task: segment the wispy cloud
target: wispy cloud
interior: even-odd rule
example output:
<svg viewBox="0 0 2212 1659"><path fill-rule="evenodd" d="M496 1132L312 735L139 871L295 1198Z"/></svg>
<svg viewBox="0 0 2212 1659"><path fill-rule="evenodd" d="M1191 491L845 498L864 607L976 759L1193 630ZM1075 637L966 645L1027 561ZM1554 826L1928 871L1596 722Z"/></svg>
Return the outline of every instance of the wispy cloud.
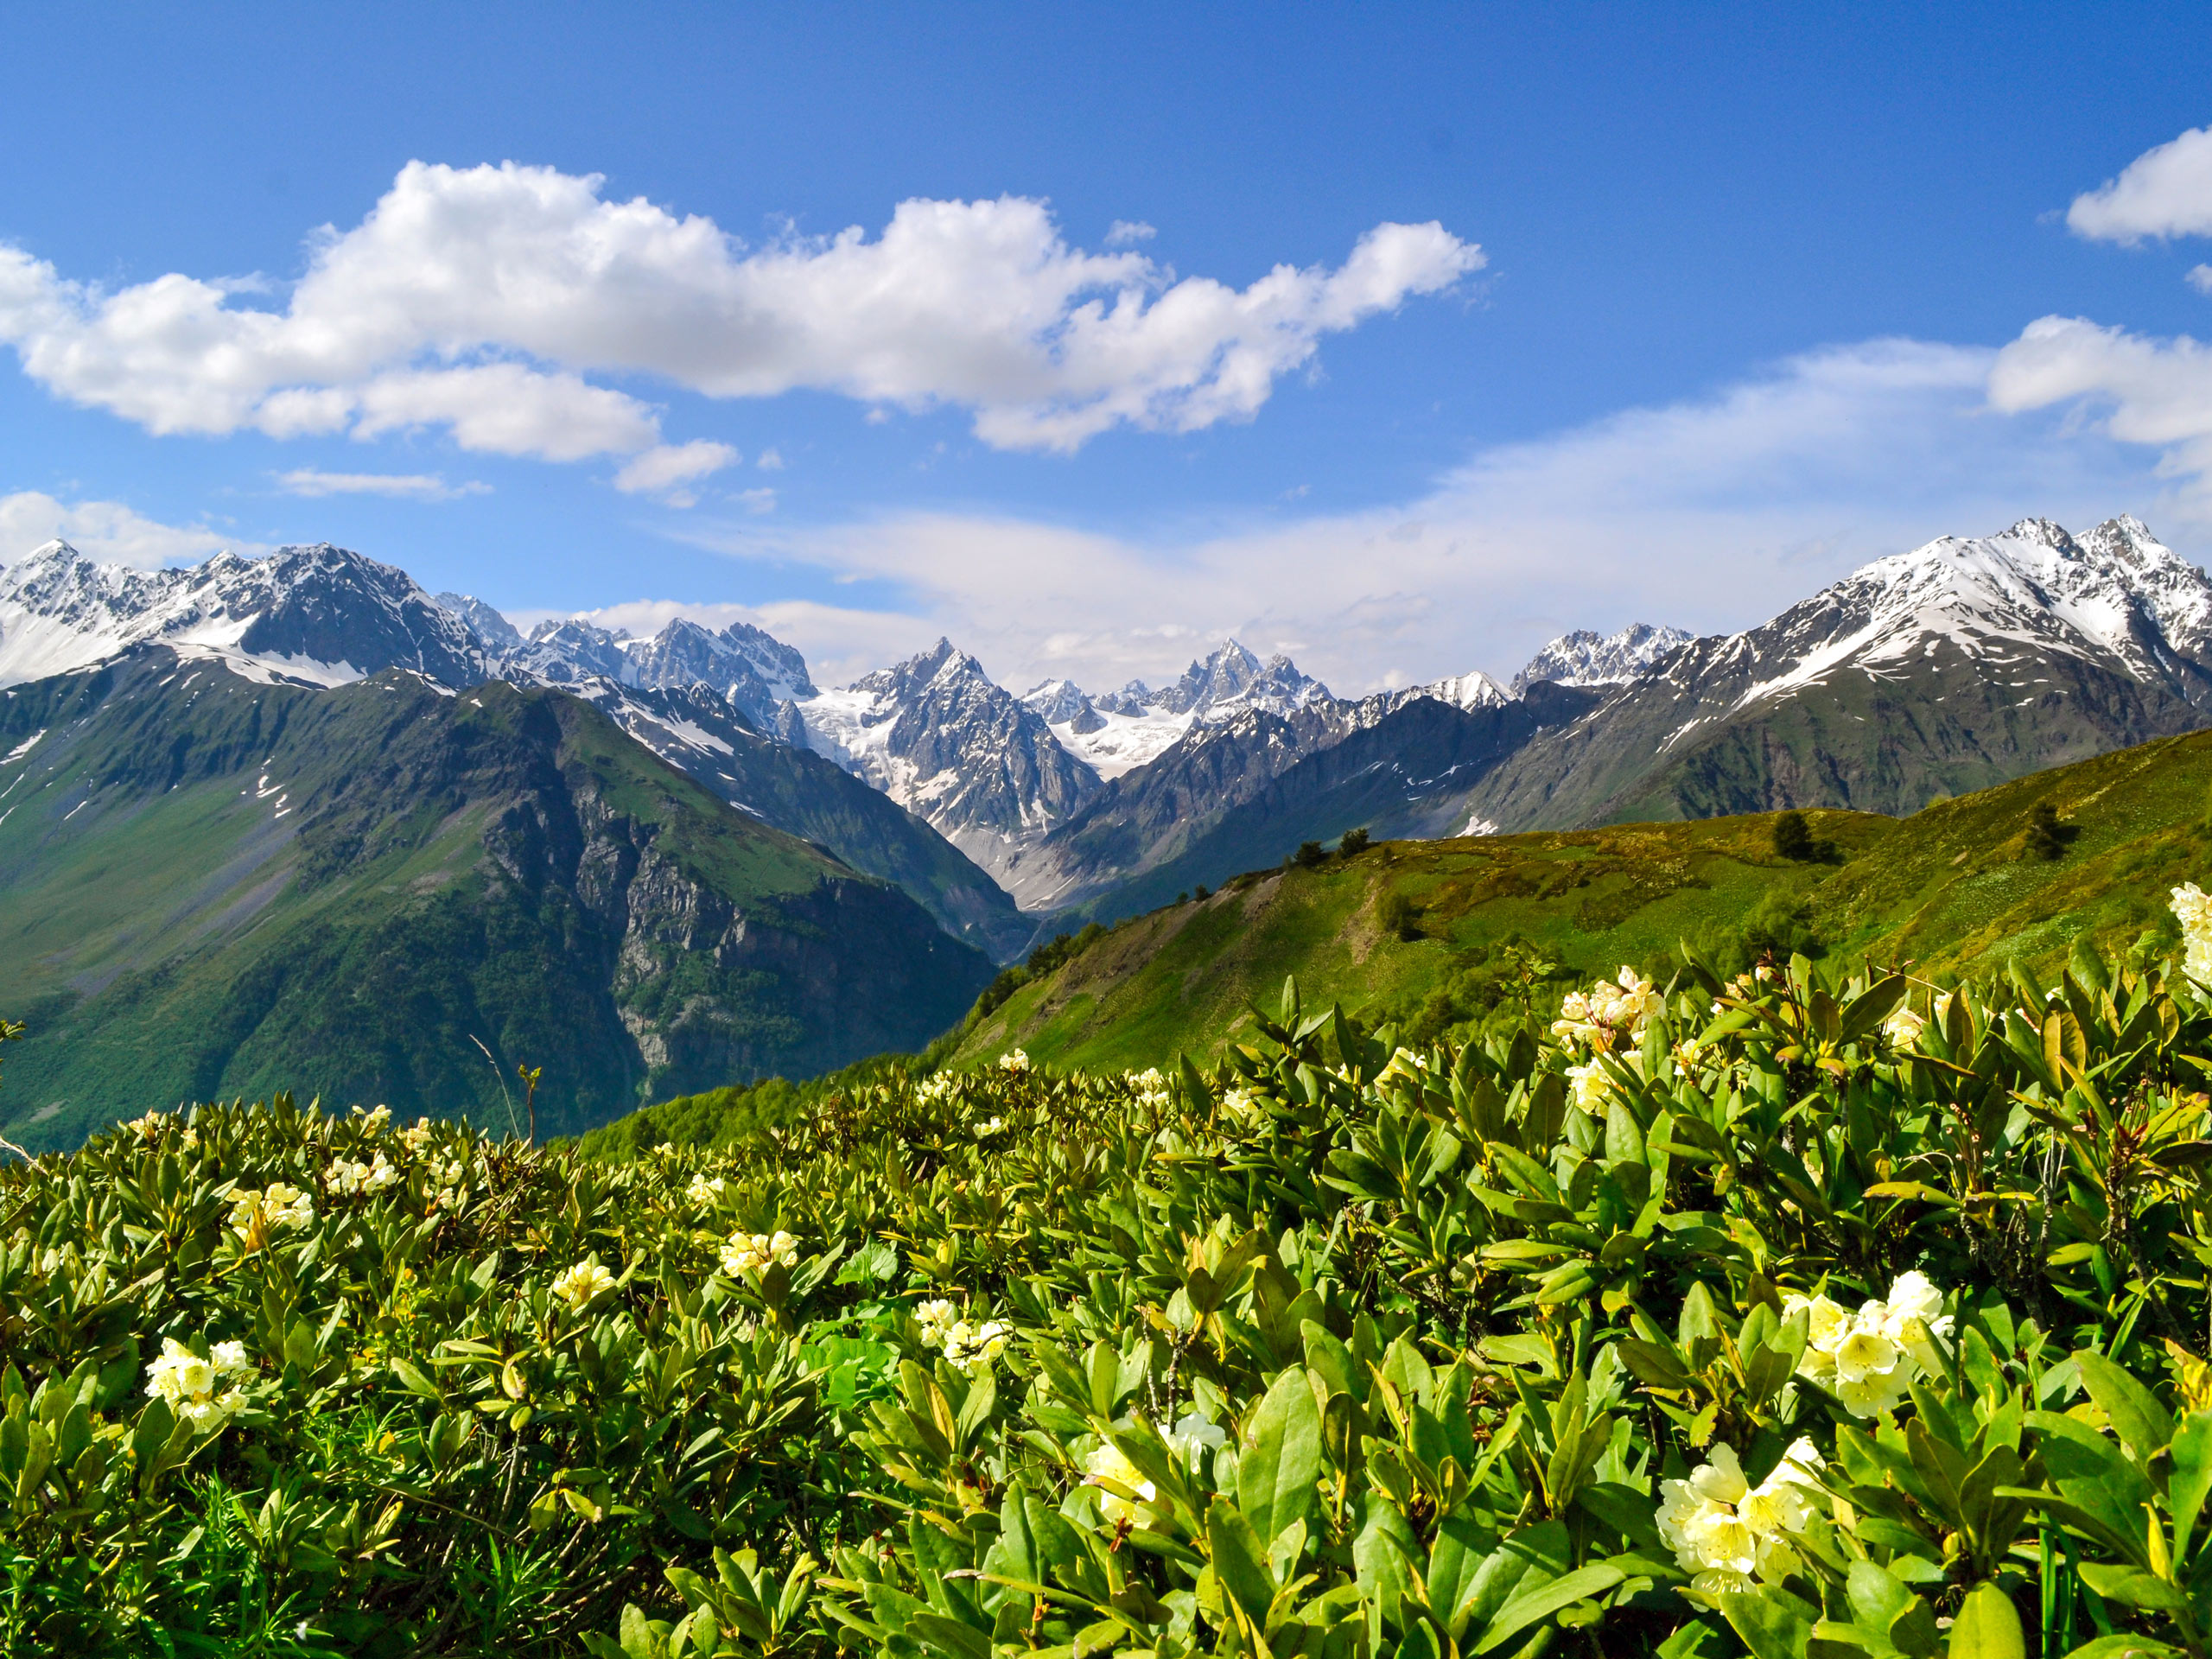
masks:
<svg viewBox="0 0 2212 1659"><path fill-rule="evenodd" d="M448 485L441 475L337 473L302 468L280 473L275 480L284 493L314 499L335 495L362 494L432 502L491 493L492 486L475 480Z"/></svg>
<svg viewBox="0 0 2212 1659"><path fill-rule="evenodd" d="M66 503L41 492L21 492L0 497L0 565L10 563L52 539L63 539L97 560L147 569L200 559L227 548L242 554L257 554L265 550L259 543L244 541L204 525L177 526L148 518L120 502L98 500Z"/></svg>

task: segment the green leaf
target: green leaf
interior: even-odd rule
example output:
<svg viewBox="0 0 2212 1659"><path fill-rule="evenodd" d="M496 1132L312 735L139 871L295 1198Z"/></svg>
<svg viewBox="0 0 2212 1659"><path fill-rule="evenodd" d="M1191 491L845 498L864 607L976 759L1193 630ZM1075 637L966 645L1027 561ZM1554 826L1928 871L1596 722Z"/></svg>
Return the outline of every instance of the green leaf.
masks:
<svg viewBox="0 0 2212 1659"><path fill-rule="evenodd" d="M907 1624L907 1632L931 1651L953 1656L957 1659L991 1659L992 1647L988 1636L954 1619L934 1612L921 1611L912 1614Z"/></svg>
<svg viewBox="0 0 2212 1659"><path fill-rule="evenodd" d="M2184 1562L2189 1559L2193 1532L2209 1493L2212 1493L2212 1411L2199 1410L2186 1415L2171 1443L2171 1473L2169 1486L2169 1501L2174 1525L2173 1556L2177 1561Z"/></svg>
<svg viewBox="0 0 2212 1659"><path fill-rule="evenodd" d="M1290 1366L1279 1374L1255 1414L1248 1446L1240 1453L1237 1480L1237 1506L1262 1542L1261 1557L1275 1537L1293 1522L1306 1518L1317 1502L1316 1486L1323 1468L1321 1424L1310 1383L1303 1366Z"/></svg>
<svg viewBox="0 0 2212 1659"><path fill-rule="evenodd" d="M1770 1586L1751 1590L1721 1594L1721 1612L1757 1659L1804 1659L1818 1616L1817 1610L1792 1595Z"/></svg>
<svg viewBox="0 0 2212 1659"><path fill-rule="evenodd" d="M1498 1609L1483 1636L1468 1651L1477 1655L1491 1651L1527 1626L1549 1616L1576 1601L1599 1594L1622 1582L1623 1576L1618 1568L1609 1565L1593 1565L1515 1595Z"/></svg>
<svg viewBox="0 0 2212 1659"><path fill-rule="evenodd" d="M2106 1412L2120 1440L2126 1445L2138 1465L2145 1465L2173 1439L2172 1419L2153 1396L2124 1369L2093 1350L2082 1350L2074 1355L2082 1379L2094 1402Z"/></svg>
<svg viewBox="0 0 2212 1659"><path fill-rule="evenodd" d="M1955 1619L1950 1634L1949 1659L2025 1659L2025 1646L2021 1620L2010 1599L1993 1584L1984 1583L1969 1592Z"/></svg>
<svg viewBox="0 0 2212 1659"><path fill-rule="evenodd" d="M1256 1626L1263 1626L1275 1588L1265 1564L1265 1550L1248 1518L1224 1497L1216 1496L1206 1515L1207 1543L1213 1567L1220 1585Z"/></svg>

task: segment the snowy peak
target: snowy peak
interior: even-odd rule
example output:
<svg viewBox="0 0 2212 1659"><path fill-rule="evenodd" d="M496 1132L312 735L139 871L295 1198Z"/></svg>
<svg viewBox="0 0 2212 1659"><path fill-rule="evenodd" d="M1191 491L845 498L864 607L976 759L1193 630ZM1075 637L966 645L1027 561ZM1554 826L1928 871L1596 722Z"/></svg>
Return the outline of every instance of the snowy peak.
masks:
<svg viewBox="0 0 2212 1659"><path fill-rule="evenodd" d="M1677 627L1636 623L1609 637L1590 630L1578 630L1554 639L1536 653L1510 683L1510 696L1520 696L1529 685L1544 681L1571 686L1592 686L1619 683L1642 677L1675 649L1690 642L1694 636Z"/></svg>
<svg viewBox="0 0 2212 1659"><path fill-rule="evenodd" d="M1202 661L1194 661L1179 680L1147 697L1148 705L1156 710L1211 720L1241 709L1254 708L1280 714L1332 697L1326 686L1300 671L1287 657L1279 654L1263 661L1232 638Z"/></svg>
<svg viewBox="0 0 2212 1659"><path fill-rule="evenodd" d="M650 639L638 639L621 630L603 628L582 617L541 622L500 660L500 671L570 688L599 677L644 690L707 686L757 729L777 730L784 721L781 705L816 694L803 657L794 649L752 625L738 621L717 632L687 618L675 618Z"/></svg>
<svg viewBox="0 0 2212 1659"><path fill-rule="evenodd" d="M327 543L285 547L251 561L227 552L189 569L144 571L94 563L65 543L47 543L0 575L0 683L16 683L92 665L143 644L162 643L188 655L219 655L248 675L327 685L341 683L389 667L408 667L450 685L485 678L486 652L465 622L431 600L404 572Z"/></svg>
<svg viewBox="0 0 2212 1659"><path fill-rule="evenodd" d="M500 611L474 596L442 591L435 596L435 603L459 617L471 627L489 649L499 652L519 650L524 644L524 637Z"/></svg>

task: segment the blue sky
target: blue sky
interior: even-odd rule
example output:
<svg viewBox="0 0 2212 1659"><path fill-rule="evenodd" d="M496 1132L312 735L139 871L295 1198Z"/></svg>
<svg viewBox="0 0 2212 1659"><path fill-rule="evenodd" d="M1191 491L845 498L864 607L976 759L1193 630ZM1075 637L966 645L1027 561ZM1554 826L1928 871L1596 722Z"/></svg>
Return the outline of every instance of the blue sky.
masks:
<svg viewBox="0 0 2212 1659"><path fill-rule="evenodd" d="M1292 654L1345 692L1481 666L1504 674L1554 632L1646 618L1709 629L1747 625L1870 556L2039 512L2073 524L2131 510L2195 558L2212 542L2212 375L2188 348L2212 304L2187 274L2212 256L2212 145L2158 151L2212 120L2212 35L2183 9L1254 7L521 8L10 10L10 165L0 172L0 558L52 533L138 562L330 538L522 613L593 608L639 626L677 608L762 620L839 678L950 632L1004 680L1159 678L1225 632ZM647 280L582 279L537 265L636 232ZM1295 272L1259 325L1222 319L1279 264ZM1146 330L1071 326L1075 308L1121 295ZM881 240L903 202L922 228L894 256ZM2068 213L2134 163L2122 194ZM728 323L733 292L767 320Z"/></svg>

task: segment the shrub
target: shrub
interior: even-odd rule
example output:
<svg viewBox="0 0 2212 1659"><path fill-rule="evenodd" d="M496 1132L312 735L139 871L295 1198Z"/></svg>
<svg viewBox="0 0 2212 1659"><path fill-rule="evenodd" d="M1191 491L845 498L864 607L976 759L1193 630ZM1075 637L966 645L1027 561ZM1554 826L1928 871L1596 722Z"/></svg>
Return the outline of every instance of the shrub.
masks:
<svg viewBox="0 0 2212 1659"><path fill-rule="evenodd" d="M1808 822L1802 811L1790 809L1779 814L1774 823L1772 833L1773 849L1778 857L1795 861L1809 861L1816 856L1817 846Z"/></svg>
<svg viewBox="0 0 2212 1659"><path fill-rule="evenodd" d="M1365 850L1370 843L1370 831L1363 827L1346 830L1340 838L1338 849L1340 855L1345 857L1354 856Z"/></svg>
<svg viewBox="0 0 2212 1659"><path fill-rule="evenodd" d="M2063 857L2068 845L2078 832L2074 826L2063 823L2058 818L2055 806L2048 801L2040 801L2032 805L2024 839L2024 851L2028 857L2054 861Z"/></svg>
<svg viewBox="0 0 2212 1659"><path fill-rule="evenodd" d="M1380 922L1384 931L1403 941L1413 942L1425 936L1420 924L1423 909L1405 893L1393 891L1383 899L1380 911Z"/></svg>
<svg viewBox="0 0 2212 1659"><path fill-rule="evenodd" d="M1320 843L1315 841L1306 841L1300 843L1295 852L1287 861L1299 868L1309 869L1317 868L1326 861L1328 855Z"/></svg>

